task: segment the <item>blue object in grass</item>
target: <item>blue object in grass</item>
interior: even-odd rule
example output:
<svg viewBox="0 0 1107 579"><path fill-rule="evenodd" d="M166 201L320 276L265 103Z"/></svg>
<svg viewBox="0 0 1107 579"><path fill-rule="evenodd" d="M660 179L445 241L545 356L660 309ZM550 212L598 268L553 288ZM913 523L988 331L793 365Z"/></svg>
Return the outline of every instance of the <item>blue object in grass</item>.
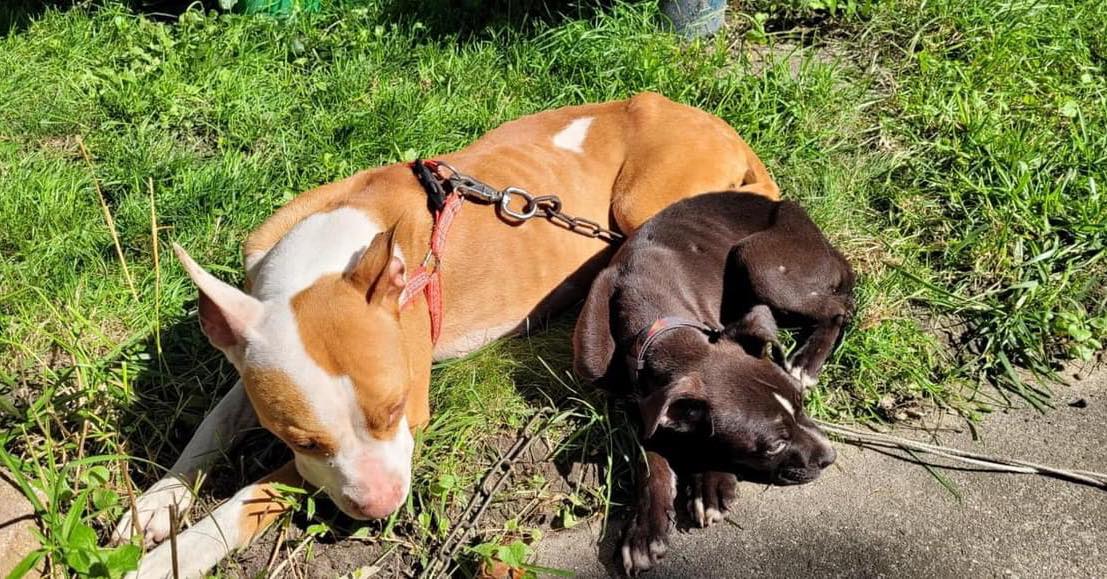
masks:
<svg viewBox="0 0 1107 579"><path fill-rule="evenodd" d="M671 21L676 31L687 38L692 38L712 35L722 27L727 4L725 0L664 0L663 9Z"/></svg>

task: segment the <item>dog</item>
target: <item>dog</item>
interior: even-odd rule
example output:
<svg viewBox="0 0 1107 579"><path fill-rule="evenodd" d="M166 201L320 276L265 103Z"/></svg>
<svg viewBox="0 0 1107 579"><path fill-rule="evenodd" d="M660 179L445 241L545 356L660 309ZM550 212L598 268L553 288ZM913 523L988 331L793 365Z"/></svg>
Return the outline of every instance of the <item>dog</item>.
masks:
<svg viewBox="0 0 1107 579"><path fill-rule="evenodd" d="M739 192L720 192L687 198L660 212L629 238L594 282L574 331L574 367L583 379L604 385L635 402L641 422L641 440L646 452L636 506L621 545L623 567L630 576L649 569L666 553L668 535L674 523L678 473L690 483L690 514L701 527L721 520L729 502L735 498L738 479L785 485L811 482L835 459L835 450L803 410L803 390L813 384L854 311L852 268L797 204ZM777 320L802 328L801 344L787 360L780 355Z"/></svg>
<svg viewBox="0 0 1107 579"><path fill-rule="evenodd" d="M116 543L139 533L149 546L169 536L171 505L183 511L191 504L191 488L237 432L259 423L291 448L295 460L240 491L205 518L177 535L181 577L199 576L233 550L244 546L287 508L277 498L277 483L320 487L344 513L358 520L388 517L404 503L409 490L415 430L428 423L431 361L463 355L578 301L610 253L602 240L573 233L547 219L521 223L490 207L469 203L453 219L447 245L438 253L440 328L430 319L435 310L420 292L403 308L404 294L428 253L436 220L428 209L428 193L405 163L362 172L302 194L279 210L248 237L244 248L247 292L210 275L180 247L177 256L199 290L198 315L204 333L238 371L240 380L206 417L166 476L141 495L114 530ZM562 108L532 115L502 125L460 151L436 158L498 189L512 186L560 196L565 211L629 234L673 201L709 190L731 187L774 199L779 191L760 160L729 125L712 115L647 92L626 100ZM137 574L142 577L168 577L173 573L171 547L164 543L143 556Z"/></svg>

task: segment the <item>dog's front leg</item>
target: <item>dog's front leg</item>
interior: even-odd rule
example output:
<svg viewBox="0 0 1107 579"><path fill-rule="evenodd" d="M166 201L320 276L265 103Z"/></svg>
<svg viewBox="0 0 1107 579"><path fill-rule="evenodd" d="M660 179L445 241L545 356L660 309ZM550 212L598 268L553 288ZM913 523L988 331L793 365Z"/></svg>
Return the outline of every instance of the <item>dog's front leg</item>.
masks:
<svg viewBox="0 0 1107 579"><path fill-rule="evenodd" d="M725 514L737 496L738 480L734 474L716 471L706 471L692 476L688 505L689 514L701 528L705 528L723 520Z"/></svg>
<svg viewBox="0 0 1107 579"><path fill-rule="evenodd" d="M673 528L675 519L676 475L666 459L656 452L646 451L644 470L640 479L636 510L623 538L621 552L624 568L628 575L634 575L648 570L663 558L667 550L669 534Z"/></svg>
<svg viewBox="0 0 1107 579"><path fill-rule="evenodd" d="M233 551L247 546L270 524L288 510L288 503L282 500L275 483L296 486L303 485L303 478L297 473L294 462L289 462L277 471L242 489L202 520L177 535L176 543L179 578L201 577ZM128 579L162 579L174 577L172 543L164 542L140 559L138 570L128 575Z"/></svg>
<svg viewBox="0 0 1107 579"><path fill-rule="evenodd" d="M176 504L179 512L183 514L193 501L192 486L203 471L208 469L219 456L219 452L243 429L256 425L257 419L245 392L244 384L240 379L234 386L204 419L178 459L165 476L137 498L133 506L122 517L112 535L112 541L117 544L129 541L134 532L142 533L145 545L149 546L162 541L168 537L170 528L170 506Z"/></svg>

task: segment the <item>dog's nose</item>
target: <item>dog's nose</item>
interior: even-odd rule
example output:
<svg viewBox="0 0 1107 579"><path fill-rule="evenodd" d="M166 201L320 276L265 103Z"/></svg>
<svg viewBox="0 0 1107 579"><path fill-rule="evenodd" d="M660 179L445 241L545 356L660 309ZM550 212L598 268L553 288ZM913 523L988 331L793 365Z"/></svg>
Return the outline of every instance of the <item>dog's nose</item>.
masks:
<svg viewBox="0 0 1107 579"><path fill-rule="evenodd" d="M833 464L836 459L836 452L834 448L828 446L826 452L822 454L818 463L817 462L819 469L824 469Z"/></svg>
<svg viewBox="0 0 1107 579"><path fill-rule="evenodd" d="M358 514L368 519L379 519L387 517L400 508L406 496L403 484L395 484L382 488L376 489L367 496L356 498L351 498L352 505Z"/></svg>
<svg viewBox="0 0 1107 579"><path fill-rule="evenodd" d="M388 516L394 511L389 506L379 502L372 501L361 503L355 503L355 508L360 515L368 519L380 519Z"/></svg>

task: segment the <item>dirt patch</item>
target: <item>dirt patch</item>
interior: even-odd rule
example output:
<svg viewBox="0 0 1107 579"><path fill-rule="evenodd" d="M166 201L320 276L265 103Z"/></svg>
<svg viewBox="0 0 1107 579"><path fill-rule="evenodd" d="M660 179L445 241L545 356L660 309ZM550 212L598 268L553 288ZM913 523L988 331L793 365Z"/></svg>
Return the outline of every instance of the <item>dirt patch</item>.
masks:
<svg viewBox="0 0 1107 579"><path fill-rule="evenodd" d="M79 137L76 135L56 135L40 139L37 144L38 148L58 155L68 159L82 159L79 144Z"/></svg>

